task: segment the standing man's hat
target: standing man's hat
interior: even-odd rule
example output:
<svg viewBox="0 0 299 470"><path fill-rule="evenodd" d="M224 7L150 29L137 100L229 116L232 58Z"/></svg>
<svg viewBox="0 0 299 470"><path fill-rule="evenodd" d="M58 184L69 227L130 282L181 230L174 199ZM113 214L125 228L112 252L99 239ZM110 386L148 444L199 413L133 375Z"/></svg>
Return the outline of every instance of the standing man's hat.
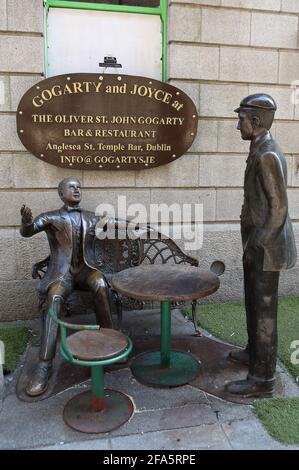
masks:
<svg viewBox="0 0 299 470"><path fill-rule="evenodd" d="M275 101L270 95L257 93L259 94L254 94L250 95L242 100L239 108L235 109L235 113L239 113L242 108L257 109L262 109L270 111L275 111L277 110L277 106Z"/></svg>

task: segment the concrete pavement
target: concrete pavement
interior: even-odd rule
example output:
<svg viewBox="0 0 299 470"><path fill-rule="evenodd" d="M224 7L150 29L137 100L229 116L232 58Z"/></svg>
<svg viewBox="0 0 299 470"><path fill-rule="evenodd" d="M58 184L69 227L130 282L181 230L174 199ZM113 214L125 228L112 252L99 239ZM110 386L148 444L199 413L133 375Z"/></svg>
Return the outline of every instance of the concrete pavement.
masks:
<svg viewBox="0 0 299 470"><path fill-rule="evenodd" d="M108 434L94 435L76 432L66 426L62 418L63 407L70 398L90 386L89 382L78 385L45 400L34 403L26 403L18 400L15 394L15 379L11 378L6 390L7 394L3 402L3 408L0 414L0 449L50 449L149 450L257 449L299 449L295 446L284 446L271 438L253 413L253 406L228 403L207 394L189 385L171 389L152 388L139 384L132 375L129 368L105 373L105 386L123 391L134 401L135 411L130 421L118 429ZM160 322L158 310L141 313L135 312L126 312L124 320L125 327L132 330L137 334L158 334ZM172 334L193 334L193 325L177 311L172 314ZM286 394L290 396L299 396L299 389L286 372L283 372Z"/></svg>

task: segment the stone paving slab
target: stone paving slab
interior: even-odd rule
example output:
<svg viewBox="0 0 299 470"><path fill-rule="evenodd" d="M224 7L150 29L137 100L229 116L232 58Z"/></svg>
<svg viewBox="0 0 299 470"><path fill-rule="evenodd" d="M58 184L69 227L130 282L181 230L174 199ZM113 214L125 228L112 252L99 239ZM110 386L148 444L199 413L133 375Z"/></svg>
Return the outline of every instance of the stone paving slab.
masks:
<svg viewBox="0 0 299 470"><path fill-rule="evenodd" d="M166 388L154 388L141 384L135 380L128 368L111 373L105 374L105 386L108 388L114 388L123 392L126 393L133 398L136 408L139 411L181 407L186 405L195 404L203 404L210 405L205 393L189 385L187 385L170 389Z"/></svg>
<svg viewBox="0 0 299 470"><path fill-rule="evenodd" d="M162 431L171 429L175 429L180 432L182 428L186 428L194 426L198 426L198 423L211 424L217 423L217 419L216 415L212 410L210 406L205 404L201 404L199 405L179 407L167 409L158 409L150 411L139 412L135 413L134 417L126 424L120 428L110 433L110 437L138 434L142 434L155 431Z"/></svg>
<svg viewBox="0 0 299 470"><path fill-rule="evenodd" d="M47 400L36 403L26 403L19 401L15 395L9 395L4 401L3 409L0 415L0 449L32 448L57 443L62 441L66 442L79 440L89 439L93 437L89 435L84 435L78 432L74 431L64 424L62 417L63 408L69 398L77 394L83 387L78 387L56 396Z"/></svg>
<svg viewBox="0 0 299 470"><path fill-rule="evenodd" d="M97 451L106 450L112 450L111 444L109 438L105 439L98 439L83 441L77 441L65 444L66 443L61 442L52 446L38 447L34 450L89 450L94 450L92 451L99 450Z"/></svg>
<svg viewBox="0 0 299 470"><path fill-rule="evenodd" d="M70 450L74 449L79 450L166 450L170 449L181 450L231 450L230 444L220 425L216 424L205 425L184 428L153 432L147 432L116 437L111 436L109 440L107 439L87 441L81 442L79 441L66 444L59 444L42 448L45 450Z"/></svg>
<svg viewBox="0 0 299 470"><path fill-rule="evenodd" d="M215 397L211 395L205 394L210 404L211 408L215 414L217 418L220 423L228 422L238 420L243 420L252 417L253 409L254 409L253 405L246 405L231 403L225 401L221 399Z"/></svg>
<svg viewBox="0 0 299 470"><path fill-rule="evenodd" d="M113 450L124 450L128 449L141 450L166 450L170 449L183 450L222 449L231 449L228 439L219 424L202 424L201 426L176 429L162 431L112 438L111 442Z"/></svg>
<svg viewBox="0 0 299 470"><path fill-rule="evenodd" d="M204 422L216 422L216 416L210 406L205 394L190 386L186 386L170 390L166 389L153 389L140 384L133 378L129 369L107 373L105 377L106 386L120 390L128 394L133 400L136 412L127 424L115 431L111 435L135 434L144 431L156 431L165 429L180 428ZM71 397L90 386L90 381L78 386L43 401L32 403L21 402L13 393L5 399L3 411L0 415L0 448L4 449L11 448L29 448L63 442L68 442L76 440L99 439L97 435L82 434L70 429L63 423L62 414L64 406ZM106 437L105 433L99 437Z"/></svg>
<svg viewBox="0 0 299 470"><path fill-rule="evenodd" d="M281 444L270 437L258 419L253 416L243 420L237 420L228 422L221 425L233 449L238 450L298 450L299 446L288 446Z"/></svg>

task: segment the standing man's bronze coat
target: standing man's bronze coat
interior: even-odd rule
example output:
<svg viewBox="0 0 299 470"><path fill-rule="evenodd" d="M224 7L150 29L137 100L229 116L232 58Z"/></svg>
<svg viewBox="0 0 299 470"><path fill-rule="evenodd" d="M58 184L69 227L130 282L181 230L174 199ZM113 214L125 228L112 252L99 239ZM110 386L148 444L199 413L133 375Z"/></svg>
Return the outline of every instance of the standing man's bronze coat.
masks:
<svg viewBox="0 0 299 470"><path fill-rule="evenodd" d="M243 247L243 263L248 340L248 344L245 350L238 350L230 352L229 359L249 364L249 372L247 380L229 383L226 389L231 393L247 397L271 394L274 388L277 351L277 315L279 272L293 267L296 262L296 249L293 231L288 212L287 189L287 170L285 158L269 131L273 121L276 108L275 101L267 94L254 94L244 99L236 111L239 115L238 127L244 140L251 140L250 152L248 157L244 180L244 202L241 215L241 231Z"/></svg>
<svg viewBox="0 0 299 470"><path fill-rule="evenodd" d="M40 296L46 297L46 305L40 349L40 361L26 389L27 395L36 396L44 393L47 388L53 360L56 350L57 326L48 312L53 307L59 317L65 301L75 287L91 290L94 296L97 320L98 324L104 327L112 327L108 288L102 273L97 270L94 260L95 227L99 219L94 213L82 210L79 204L81 200L81 183L75 178L66 178L59 184L58 191L64 205L61 209L41 214L33 220L31 210L23 205L21 210L22 222L20 232L22 236L29 237L43 231L47 234L50 250L50 258L46 274L41 280L38 288Z"/></svg>

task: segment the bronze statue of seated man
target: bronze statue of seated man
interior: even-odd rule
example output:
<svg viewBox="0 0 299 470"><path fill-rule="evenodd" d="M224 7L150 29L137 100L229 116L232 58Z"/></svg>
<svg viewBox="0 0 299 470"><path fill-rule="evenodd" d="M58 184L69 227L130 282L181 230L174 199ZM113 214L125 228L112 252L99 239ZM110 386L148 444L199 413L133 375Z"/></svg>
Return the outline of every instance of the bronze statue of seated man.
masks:
<svg viewBox="0 0 299 470"><path fill-rule="evenodd" d="M96 225L100 219L94 213L81 209L80 205L81 197L81 182L76 178L67 178L59 183L58 190L59 195L64 204L60 209L40 214L34 220L30 208L23 206L21 210L22 221L20 232L23 237L30 237L39 232L46 232L50 248L50 256L47 270L44 276L39 282L38 291L41 298L45 298L45 307L43 315L43 325L38 364L26 388L26 393L30 396L37 396L42 394L46 391L51 373L53 360L55 356L57 339L57 326L49 314L49 310L53 308L59 317L64 303L75 287L88 289L92 292L94 297L97 323L103 327L108 328L113 328L109 298L108 287L103 274L97 269L94 257L93 246Z"/></svg>

